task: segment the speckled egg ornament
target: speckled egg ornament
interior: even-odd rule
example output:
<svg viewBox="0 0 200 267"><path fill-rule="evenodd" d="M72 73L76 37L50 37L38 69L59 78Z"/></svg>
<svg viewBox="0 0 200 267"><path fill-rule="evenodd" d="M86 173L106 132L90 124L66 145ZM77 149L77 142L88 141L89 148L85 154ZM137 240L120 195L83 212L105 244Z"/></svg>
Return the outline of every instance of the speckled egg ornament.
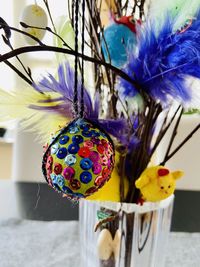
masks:
<svg viewBox="0 0 200 267"><path fill-rule="evenodd" d="M48 184L52 186L57 191L65 194L72 199L77 199L86 197L94 193L105 184L105 182L109 180L114 166L114 159L115 157L114 146L110 137L105 132L105 131L95 124L86 119L78 118L70 123L69 125L64 128L54 137L52 142L47 148L43 158L43 172Z"/></svg>
<svg viewBox="0 0 200 267"><path fill-rule="evenodd" d="M32 26L46 28L47 26L48 21L47 16L43 8L36 4L32 4L34 5L29 5L25 7L22 13L21 17L21 21L25 23L30 26ZM25 28L23 27L22 29L29 34L39 39L40 40L42 40L45 34L45 30L34 28ZM28 36L24 35L24 37L27 43L31 45L34 45L38 42Z"/></svg>

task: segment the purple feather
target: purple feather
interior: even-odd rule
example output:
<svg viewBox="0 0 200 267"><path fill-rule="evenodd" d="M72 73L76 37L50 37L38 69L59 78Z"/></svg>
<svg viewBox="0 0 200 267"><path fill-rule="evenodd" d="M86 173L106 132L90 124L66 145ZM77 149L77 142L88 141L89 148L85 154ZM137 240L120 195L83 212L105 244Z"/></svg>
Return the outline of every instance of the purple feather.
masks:
<svg viewBox="0 0 200 267"><path fill-rule="evenodd" d="M64 114L69 118L73 118L72 110L73 112L73 103L74 81L74 72L72 68L70 67L68 63L64 64L66 65L60 65L58 69L58 80L57 80L50 74L49 73L48 78L44 77L38 84L34 84L34 88L39 92L47 93L50 92L55 92L60 94L61 96L58 100L58 98L53 99L49 99L49 103L51 103L55 101L60 101L55 105L57 106L51 107L31 106L31 108L48 111L53 111L57 113ZM93 110L93 107L90 95L89 94L85 88L84 89L84 98L85 110L86 116L96 118L97 114L96 110ZM78 88L79 102L80 100L81 82L79 79L78 84ZM66 107L66 112L65 110Z"/></svg>
<svg viewBox="0 0 200 267"><path fill-rule="evenodd" d="M53 99L51 98L39 103L52 104L47 106L35 105L30 105L29 108L46 112L51 113L51 112L61 114L59 115L66 116L69 120L69 118L73 119L73 104L74 82L74 72L67 62L65 65L60 65L58 69L58 80L56 80L50 73L47 79L45 76L39 83L34 85L35 90L43 93L54 92L59 93L62 97L57 97ZM109 119L110 120L104 119L98 119L99 115L100 107L99 108L100 97L98 93L95 94L94 109L93 107L91 97L85 88L84 89L85 117L98 124L106 131L110 134L114 136L120 141L123 129L127 129L126 120L122 119L115 120ZM81 82L78 80L78 88L79 102L80 100ZM52 105L53 102L56 102L54 107Z"/></svg>
<svg viewBox="0 0 200 267"><path fill-rule="evenodd" d="M96 120L92 120L97 123L109 134L117 138L118 142L122 145L128 149L128 151L132 151L137 148L140 144L140 140L133 134L130 136L129 126L126 119L121 119L107 119L101 120L101 119L94 121Z"/></svg>
<svg viewBox="0 0 200 267"><path fill-rule="evenodd" d="M38 110L38 111L42 111L50 113L57 113L61 115L67 117L65 118L70 118L72 115L72 106L71 104L62 102L63 103L58 104L54 106L43 106L31 105L27 106L31 109Z"/></svg>
<svg viewBox="0 0 200 267"><path fill-rule="evenodd" d="M115 137L120 141L121 136L124 129L127 129L127 124L126 120L122 119L103 119L105 120L99 119L100 120L96 121L106 132Z"/></svg>
<svg viewBox="0 0 200 267"><path fill-rule="evenodd" d="M169 99L173 98L183 103L190 102L192 99L192 93L186 82L187 77L191 76L196 78L200 78L200 68L199 64L200 58L200 12L198 12L196 18L188 29L182 32L181 31L173 33L174 24L176 19L166 15L166 19L159 33L156 33L156 27L151 21L147 22L145 27L138 36L139 40L138 51L137 55L134 54L130 55L129 62L125 68L124 71L138 83L143 91L155 99L160 100L163 104L168 103ZM120 79L119 84L119 88L125 96L135 96L139 91L131 84L123 79Z"/></svg>

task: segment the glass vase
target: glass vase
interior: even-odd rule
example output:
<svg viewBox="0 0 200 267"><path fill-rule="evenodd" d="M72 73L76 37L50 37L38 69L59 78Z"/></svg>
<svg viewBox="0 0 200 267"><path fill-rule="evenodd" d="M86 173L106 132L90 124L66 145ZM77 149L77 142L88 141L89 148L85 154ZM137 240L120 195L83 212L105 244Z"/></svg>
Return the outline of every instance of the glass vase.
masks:
<svg viewBox="0 0 200 267"><path fill-rule="evenodd" d="M81 255L81 266L84 267L163 267L165 262L165 250L170 229L171 219L172 215L173 201L174 197L172 196L158 203L145 203L141 205L122 203L104 202L80 200L79 215Z"/></svg>

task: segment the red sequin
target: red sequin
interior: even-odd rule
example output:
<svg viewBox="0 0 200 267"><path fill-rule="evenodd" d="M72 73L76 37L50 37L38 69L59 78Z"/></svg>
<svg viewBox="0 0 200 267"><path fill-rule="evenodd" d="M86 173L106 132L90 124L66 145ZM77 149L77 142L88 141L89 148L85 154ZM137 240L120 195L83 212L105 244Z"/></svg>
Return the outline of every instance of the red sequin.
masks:
<svg viewBox="0 0 200 267"><path fill-rule="evenodd" d="M87 147L83 147L79 149L78 154L79 156L84 158L88 158L90 154L90 149Z"/></svg>
<svg viewBox="0 0 200 267"><path fill-rule="evenodd" d="M102 145L97 145L97 151L101 154L103 154L105 151L105 147Z"/></svg>
<svg viewBox="0 0 200 267"><path fill-rule="evenodd" d="M54 167L54 171L56 175L58 175L62 173L62 169L63 169L61 164L57 163L56 163Z"/></svg>
<svg viewBox="0 0 200 267"><path fill-rule="evenodd" d="M110 175L111 172L107 167L103 169L102 174L102 175L104 179L108 178L109 174Z"/></svg>
<svg viewBox="0 0 200 267"><path fill-rule="evenodd" d="M98 176L95 180L95 185L99 187L100 186L104 183L105 179L105 178L102 177L104 176Z"/></svg>
<svg viewBox="0 0 200 267"><path fill-rule="evenodd" d="M99 189L95 187L92 187L88 189L85 193L86 196L88 196L94 193Z"/></svg>
<svg viewBox="0 0 200 267"><path fill-rule="evenodd" d="M52 164L53 162L53 157L51 156L49 156L47 160L47 163Z"/></svg>
<svg viewBox="0 0 200 267"><path fill-rule="evenodd" d="M77 190L81 188L81 186L80 182L76 179L75 179L71 181L70 186L73 190Z"/></svg>
<svg viewBox="0 0 200 267"><path fill-rule="evenodd" d="M101 143L105 148L109 148L107 147L109 146L107 141L105 139L101 139Z"/></svg>

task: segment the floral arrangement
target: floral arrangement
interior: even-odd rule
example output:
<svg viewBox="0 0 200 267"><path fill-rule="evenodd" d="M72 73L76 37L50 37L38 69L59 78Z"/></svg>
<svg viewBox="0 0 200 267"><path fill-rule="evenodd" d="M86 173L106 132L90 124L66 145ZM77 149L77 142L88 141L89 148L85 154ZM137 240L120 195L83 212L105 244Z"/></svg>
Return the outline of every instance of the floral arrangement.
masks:
<svg viewBox="0 0 200 267"><path fill-rule="evenodd" d="M48 183L56 190L71 199L85 198L89 199L136 203L146 201L159 201L171 195L175 189L175 181L184 174L180 171L171 172L164 166L200 128L199 123L175 150L171 150L183 113L200 107L200 93L198 88L191 88L188 78L200 79L199 55L200 51L200 14L198 1L169 1L161 9L156 0L150 4L144 1L108 1L76 0L68 4L69 18L57 27L52 17L48 0L43 0L46 11L36 4L28 7L24 10L20 29L8 25L4 19L0 18L0 26L4 43L12 50L0 56L0 60L16 72L28 85L26 90L19 92L15 91L11 93L0 90L0 119L20 119L23 127L31 127L46 143L42 166L44 175ZM38 51L51 51L56 53L60 62L56 77L50 74L39 81L34 81L30 68L25 66L20 59L20 54ZM172 124L173 129L163 161L155 165L152 158L164 136ZM11 41L12 32L25 36L28 46L13 48ZM54 36L55 46L49 45L41 41L46 31ZM22 69L17 68L8 60L14 57L20 62ZM49 17L52 27L47 26L47 17ZM103 7L107 10L103 17Z"/></svg>

